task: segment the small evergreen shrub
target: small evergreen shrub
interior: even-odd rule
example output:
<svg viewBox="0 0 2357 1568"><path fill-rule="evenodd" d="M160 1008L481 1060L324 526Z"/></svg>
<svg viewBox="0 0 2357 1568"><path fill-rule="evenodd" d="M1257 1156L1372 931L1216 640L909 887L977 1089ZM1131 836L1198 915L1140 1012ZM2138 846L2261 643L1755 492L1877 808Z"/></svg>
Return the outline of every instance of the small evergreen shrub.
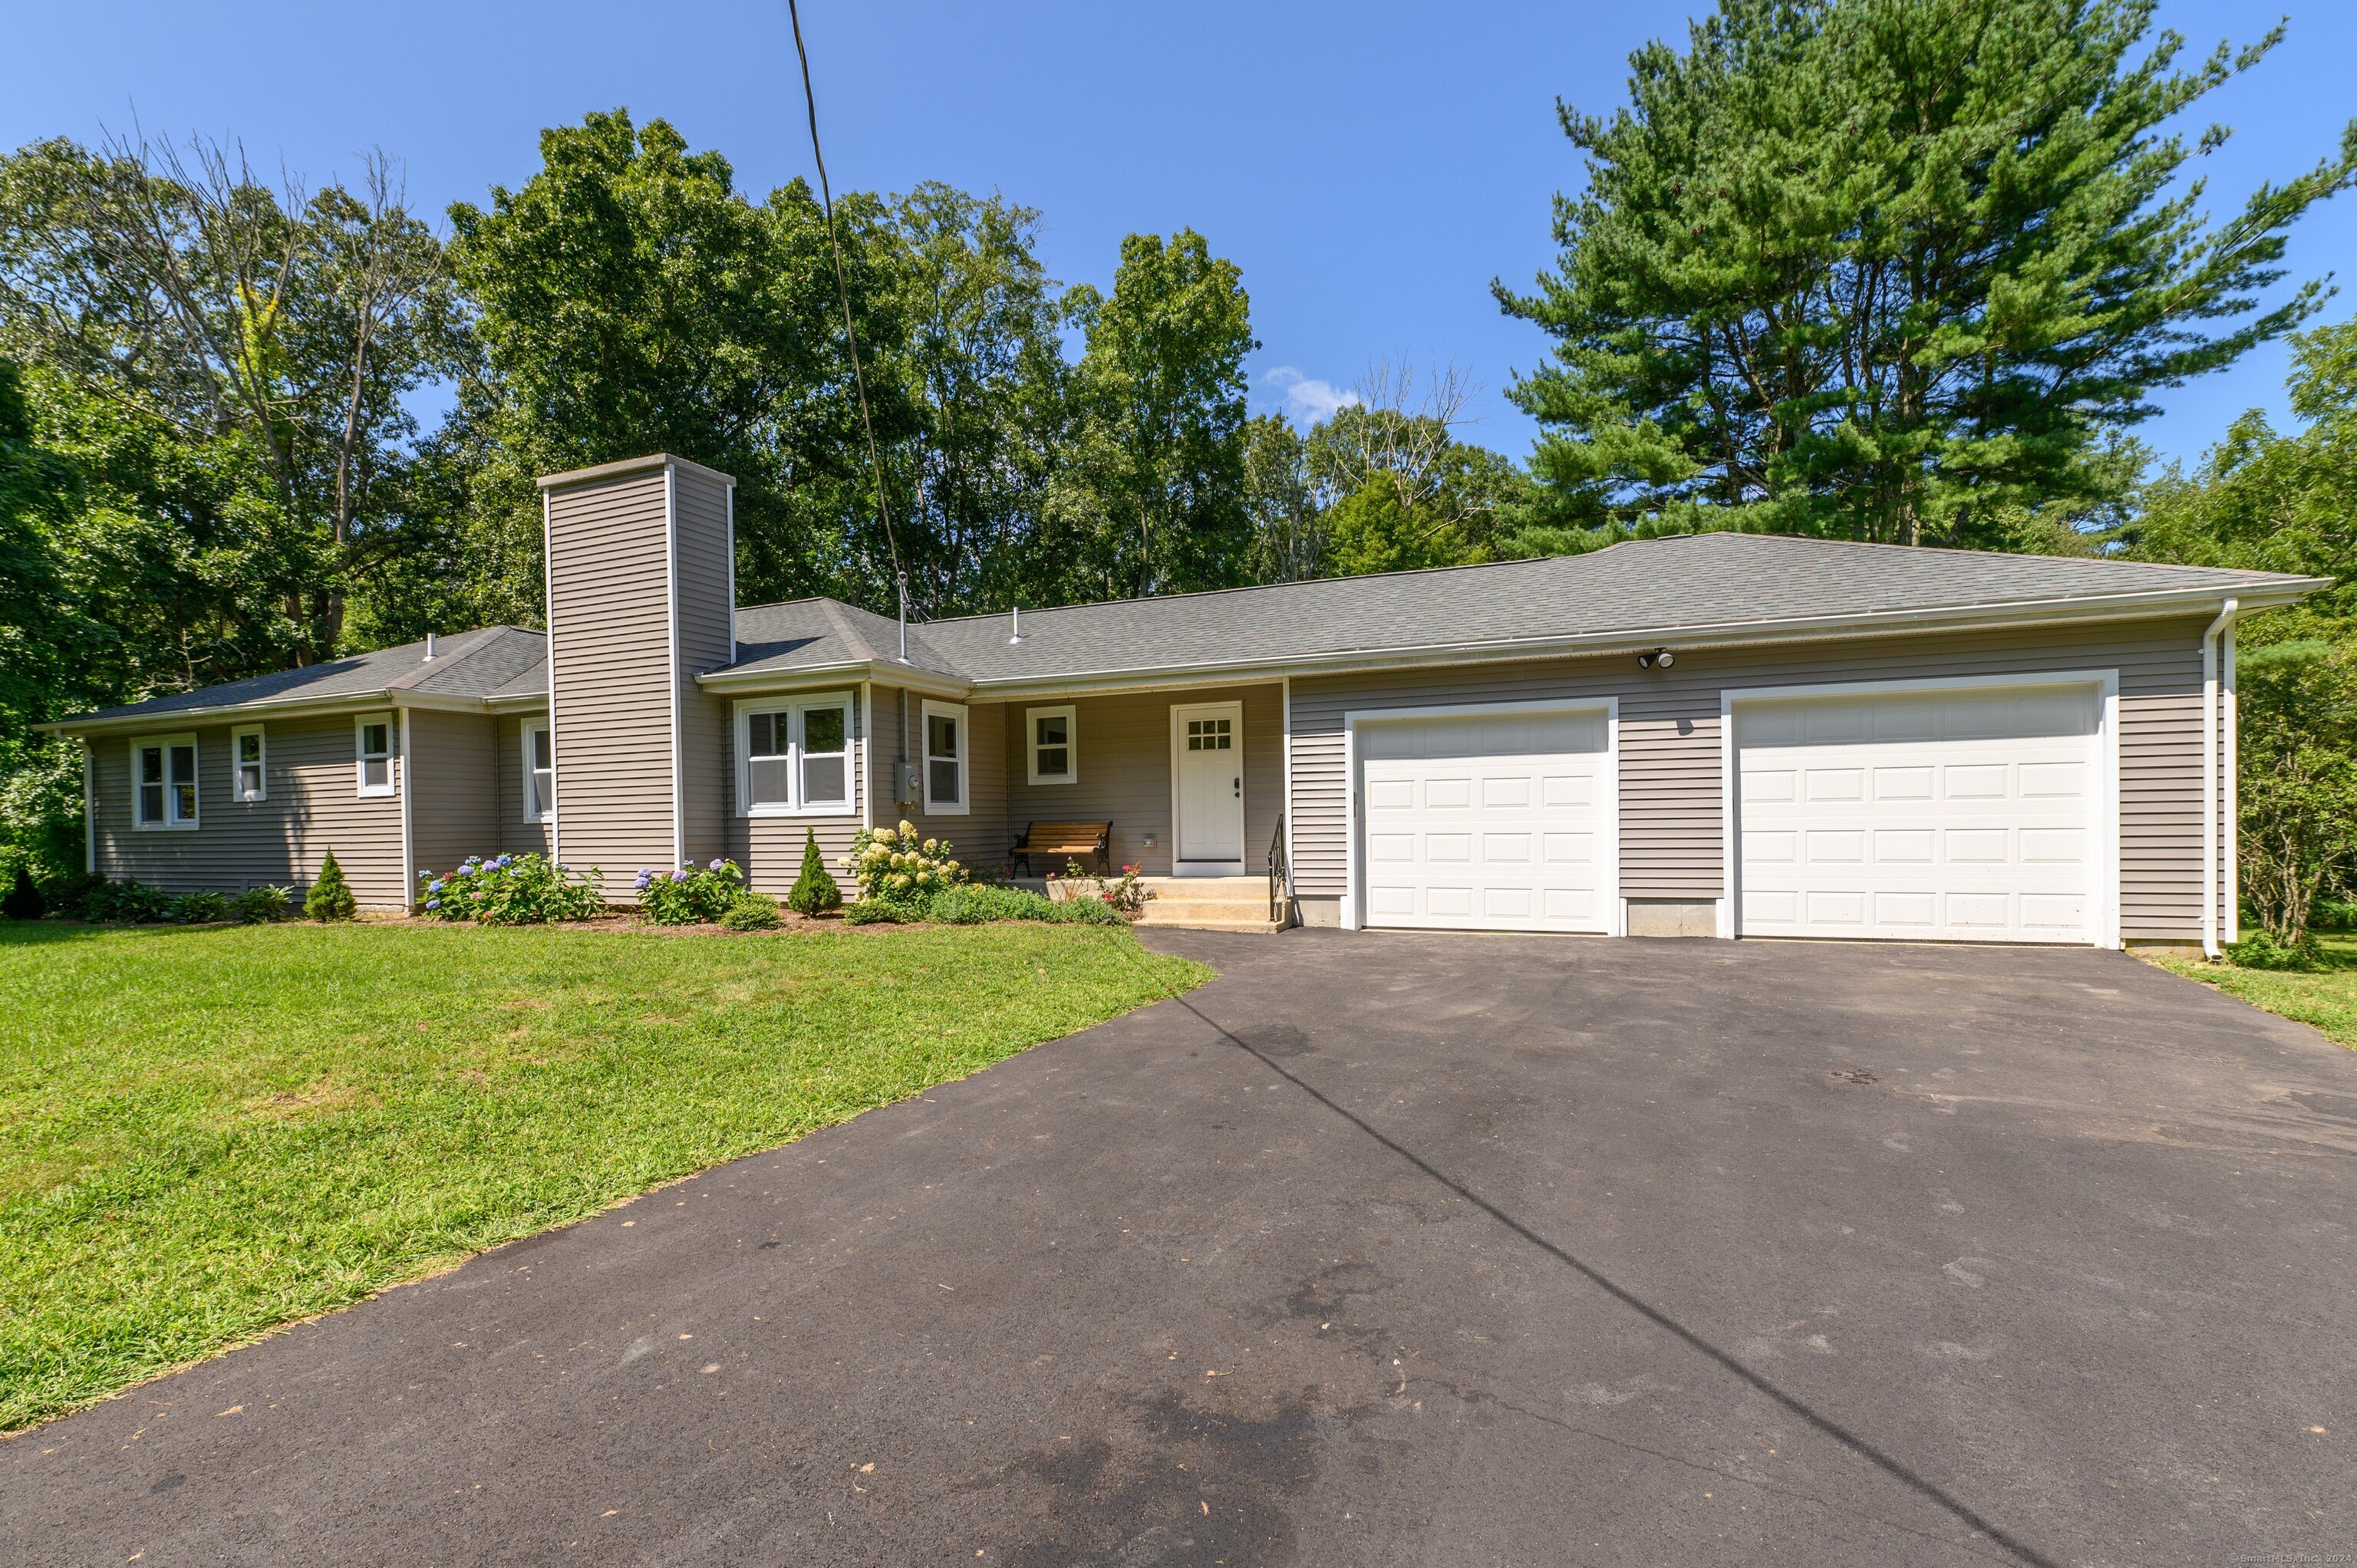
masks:
<svg viewBox="0 0 2357 1568"><path fill-rule="evenodd" d="M172 898L170 906L170 918L178 923L189 924L222 923L233 918L229 897L216 891L206 890L186 893Z"/></svg>
<svg viewBox="0 0 2357 1568"><path fill-rule="evenodd" d="M264 885L247 889L231 897L229 902L231 918L248 923L273 923L289 918L294 912L291 887Z"/></svg>
<svg viewBox="0 0 2357 1568"><path fill-rule="evenodd" d="M0 898L0 915L13 920L31 920L39 918L48 911L48 903L32 879L28 866L20 858L15 868L13 883L8 892Z"/></svg>
<svg viewBox="0 0 2357 1568"><path fill-rule="evenodd" d="M719 918L719 923L727 929L737 931L776 929L783 921L779 901L772 896L748 889L741 892Z"/></svg>
<svg viewBox="0 0 2357 1568"><path fill-rule="evenodd" d="M687 924L715 920L726 911L745 886L744 873L730 861L716 858L702 868L685 864L668 874L641 868L634 885L641 913L653 924Z"/></svg>
<svg viewBox="0 0 2357 1568"><path fill-rule="evenodd" d="M921 902L941 888L965 882L967 871L952 855L949 842L921 837L911 822L904 821L896 826L860 830L844 864L857 884L861 899L902 903Z"/></svg>
<svg viewBox="0 0 2357 1568"><path fill-rule="evenodd" d="M489 925L551 924L592 918L603 911L602 875L595 867L582 874L537 852L492 857L472 856L449 874L421 873L419 903L426 916L447 921L469 920Z"/></svg>
<svg viewBox="0 0 2357 1568"><path fill-rule="evenodd" d="M799 875L787 898L788 907L799 914L809 917L840 908L843 903L842 891L827 870L812 830L806 829L806 843Z"/></svg>
<svg viewBox="0 0 2357 1568"><path fill-rule="evenodd" d="M351 920L357 913L357 901L347 883L333 852L330 848L325 854L319 875L310 888L304 904L304 914L315 921Z"/></svg>
<svg viewBox="0 0 2357 1568"><path fill-rule="evenodd" d="M95 923L162 923L171 918L172 897L161 891L133 881L101 881L90 888L81 902L79 912L83 919Z"/></svg>

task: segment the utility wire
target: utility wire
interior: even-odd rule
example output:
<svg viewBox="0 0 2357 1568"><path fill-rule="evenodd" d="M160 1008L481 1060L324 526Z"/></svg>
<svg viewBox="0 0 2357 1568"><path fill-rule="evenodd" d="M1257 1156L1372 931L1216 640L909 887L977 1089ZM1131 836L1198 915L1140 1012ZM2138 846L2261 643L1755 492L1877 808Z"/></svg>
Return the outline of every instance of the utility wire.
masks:
<svg viewBox="0 0 2357 1568"><path fill-rule="evenodd" d="M899 599L903 628L901 660L906 662L905 637L907 577L889 516L883 473L861 368L851 305L821 145L807 53L799 19L797 0L787 0L808 112L810 135L820 184L832 257L861 415L874 480L877 512L887 537Z"/></svg>

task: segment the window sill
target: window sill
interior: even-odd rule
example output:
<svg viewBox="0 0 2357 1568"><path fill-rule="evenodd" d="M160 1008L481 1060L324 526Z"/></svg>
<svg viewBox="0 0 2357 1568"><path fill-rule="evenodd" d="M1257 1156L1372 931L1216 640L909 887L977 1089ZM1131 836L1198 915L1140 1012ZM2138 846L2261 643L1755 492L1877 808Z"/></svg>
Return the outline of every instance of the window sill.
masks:
<svg viewBox="0 0 2357 1568"><path fill-rule="evenodd" d="M965 805L941 805L928 802L924 805L922 814L929 817L963 817L971 814L971 808Z"/></svg>
<svg viewBox="0 0 2357 1568"><path fill-rule="evenodd" d="M134 822L133 827L135 832L195 832L199 830L201 824L198 822Z"/></svg>
<svg viewBox="0 0 2357 1568"><path fill-rule="evenodd" d="M1053 776L1049 775L1042 775L1030 778L1028 782L1031 787L1068 787L1076 785L1079 781L1076 775Z"/></svg>
<svg viewBox="0 0 2357 1568"><path fill-rule="evenodd" d="M842 802L814 807L796 808L778 806L757 806L746 809L738 814L748 819L780 818L820 819L850 817L857 814L856 802Z"/></svg>

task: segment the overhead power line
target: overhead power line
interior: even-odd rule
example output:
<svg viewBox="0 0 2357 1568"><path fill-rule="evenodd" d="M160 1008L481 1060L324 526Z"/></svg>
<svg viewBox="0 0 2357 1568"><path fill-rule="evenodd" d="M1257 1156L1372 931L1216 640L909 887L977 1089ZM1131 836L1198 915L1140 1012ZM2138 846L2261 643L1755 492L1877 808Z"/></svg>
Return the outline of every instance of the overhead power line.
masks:
<svg viewBox="0 0 2357 1568"><path fill-rule="evenodd" d="M799 19L797 0L787 0L807 106L810 136L821 188L823 204L856 393L873 478L877 517L884 531L892 562L899 606L901 661L906 663L907 577L889 516L885 482L860 362L853 313L821 144L807 52Z"/></svg>

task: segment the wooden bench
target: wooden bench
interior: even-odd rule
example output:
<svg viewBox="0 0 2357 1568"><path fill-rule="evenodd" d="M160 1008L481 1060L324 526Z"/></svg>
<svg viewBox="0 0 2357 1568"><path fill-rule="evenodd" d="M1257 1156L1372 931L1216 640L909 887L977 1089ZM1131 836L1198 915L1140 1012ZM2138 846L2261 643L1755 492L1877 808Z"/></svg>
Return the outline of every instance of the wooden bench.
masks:
<svg viewBox="0 0 2357 1568"><path fill-rule="evenodd" d="M1010 871L1018 862L1028 875L1036 860L1047 862L1051 875L1060 871L1065 861L1092 857L1101 874L1111 875L1110 839L1112 822L1033 822L1027 825L1026 833L1010 847Z"/></svg>

